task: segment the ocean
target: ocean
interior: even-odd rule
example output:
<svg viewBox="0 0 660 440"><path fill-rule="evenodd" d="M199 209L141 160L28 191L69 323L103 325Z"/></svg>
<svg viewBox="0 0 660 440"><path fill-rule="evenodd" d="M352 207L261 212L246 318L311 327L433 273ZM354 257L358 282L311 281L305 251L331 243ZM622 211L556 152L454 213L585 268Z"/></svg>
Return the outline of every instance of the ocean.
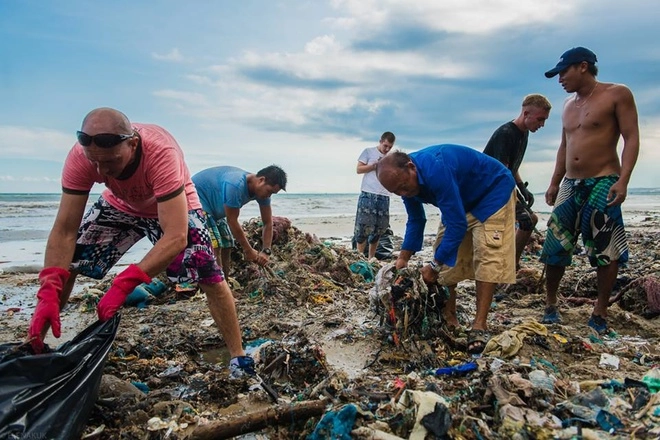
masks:
<svg viewBox="0 0 660 440"><path fill-rule="evenodd" d="M42 264L45 244L59 206L60 194L8 193L0 193L0 270L18 265ZM340 194L333 193L319 194L295 194L283 193L272 196L273 215L290 218L294 226L300 221L304 221L308 224L315 221L324 222L343 219L345 224L355 217L358 193ZM660 212L660 188L640 188L629 190L629 195L624 204L624 215L626 219L639 220L649 216L657 217ZM540 218L539 229L545 229L543 221L549 215L551 208L543 202L543 194L535 194L536 200L534 207ZM253 202L242 207L240 218L242 222L259 215L258 205ZM395 196L391 200L391 216L405 216L405 210L400 198ZM142 240L129 252L142 254L152 246L147 240ZM90 196L89 206L98 198L97 194ZM435 213L435 208L429 206L426 212Z"/></svg>
<svg viewBox="0 0 660 440"><path fill-rule="evenodd" d="M40 240L46 239L54 221L59 204L60 194L44 194L0 193L0 243L11 241ZM329 218L354 217L357 204L358 194L292 194L284 193L272 196L272 209L274 215L297 219ZM240 220L244 221L259 216L259 209L257 203L250 202L241 209ZM405 210L401 201L398 197L393 197L391 204L391 214L404 214ZM95 194L90 196L88 204L90 206L97 200L99 195Z"/></svg>

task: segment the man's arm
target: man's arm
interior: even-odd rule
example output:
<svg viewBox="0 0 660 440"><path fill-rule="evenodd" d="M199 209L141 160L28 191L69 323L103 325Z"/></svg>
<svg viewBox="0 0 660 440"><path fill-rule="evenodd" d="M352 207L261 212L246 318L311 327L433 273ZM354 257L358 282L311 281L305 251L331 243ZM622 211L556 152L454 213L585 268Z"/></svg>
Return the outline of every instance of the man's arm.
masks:
<svg viewBox="0 0 660 440"><path fill-rule="evenodd" d="M640 143L638 120L638 115L634 99L632 92L626 87L622 85L616 87L615 104L615 118L624 142L621 159L621 169L618 181L611 187L608 195L609 205L621 204L625 199L627 195L627 188L635 165L638 158Z"/></svg>
<svg viewBox="0 0 660 440"><path fill-rule="evenodd" d="M79 194L63 193L54 225L48 238L44 260L44 267L39 274L40 287L37 293L37 303L31 319L28 334L31 343L35 353L41 353L44 347L43 339L50 326L54 336L59 338L61 334L60 311L61 306L68 299L69 291L64 292L66 283L71 279L70 267L75 249L77 234L89 194Z"/></svg>
<svg viewBox="0 0 660 440"><path fill-rule="evenodd" d="M358 161L356 169L358 175L359 174L365 174L372 171L375 171L377 166L378 161L371 164L368 164Z"/></svg>
<svg viewBox="0 0 660 440"><path fill-rule="evenodd" d="M259 252L254 249L249 242L238 220L240 212L240 208L235 208L224 205L225 215L228 225L232 234L243 250L246 260L249 261L263 262L266 258L260 258Z"/></svg>
<svg viewBox="0 0 660 440"><path fill-rule="evenodd" d="M45 251L44 264L45 267L59 267L68 270L73 258L76 244L77 234L84 212L88 198L88 194L83 195L63 193L61 199L57 215L52 229L49 235Z"/></svg>
<svg viewBox="0 0 660 440"><path fill-rule="evenodd" d="M262 232L262 239L263 249L270 249L272 245L273 235L273 227L272 210L271 205L259 205L260 213L263 225Z"/></svg>
<svg viewBox="0 0 660 440"><path fill-rule="evenodd" d="M557 196L560 184L566 172L566 138L565 129L562 128L561 142L557 154L555 166L551 179L550 185L545 194L546 202L548 205L553 206Z"/></svg>
<svg viewBox="0 0 660 440"><path fill-rule="evenodd" d="M163 232L163 236L156 242L154 246L144 257L138 264L138 267L149 276L153 277L162 272L187 245L188 225L188 212L187 201L185 191L181 191L179 194L172 198L162 202L158 202L158 217L159 223Z"/></svg>

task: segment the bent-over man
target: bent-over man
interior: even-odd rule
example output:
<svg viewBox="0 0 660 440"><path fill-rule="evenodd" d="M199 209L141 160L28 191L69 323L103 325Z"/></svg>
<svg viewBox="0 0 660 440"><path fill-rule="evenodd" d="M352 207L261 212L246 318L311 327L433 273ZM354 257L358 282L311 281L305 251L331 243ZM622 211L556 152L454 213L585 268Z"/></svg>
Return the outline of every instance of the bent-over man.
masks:
<svg viewBox="0 0 660 440"><path fill-rule="evenodd" d="M514 232L515 226L515 183L510 171L495 159L466 146L446 144L432 146L409 154L398 151L390 153L379 162L377 172L379 180L388 191L401 196L408 215L404 239L399 256L395 264L397 269L405 267L414 253L422 249L426 219L424 203L438 207L442 215L434 250L434 258L421 269L424 281L430 284L438 282L449 287L450 297L443 313L447 326L458 327L455 284L466 279L476 279L477 312L468 335L468 353L481 354L487 342L487 318L496 285L500 283L512 284L516 281Z"/></svg>
<svg viewBox="0 0 660 440"><path fill-rule="evenodd" d="M130 265L116 276L111 286L97 306L98 318L104 322L115 314L137 285L149 282L164 269L174 282L197 282L206 294L211 315L221 332L231 357L230 366L232 374L253 373L253 360L245 355L233 296L222 272L215 261L202 210L180 147L170 133L158 125L136 123L132 124L124 114L112 108L99 108L90 112L84 119L75 144L66 158L62 175L62 196L57 215L46 245L44 268L39 275L41 286L37 294L38 301L29 328L29 336L36 352L43 350L43 339L50 327L55 337L60 337L60 311L67 302L78 273L100 280L134 244L146 236L155 246L139 261ZM105 184L105 191L83 217L90 191L95 183Z"/></svg>
<svg viewBox="0 0 660 440"><path fill-rule="evenodd" d="M251 261L263 266L268 263L271 253L273 234L273 224L271 204L271 196L282 190L286 190L287 174L277 165L270 165L255 174L233 166L221 166L205 169L192 176L203 208L207 215L207 224L210 230L217 261L225 273L229 275L231 262L231 252L237 240L241 247L247 261ZM246 204L254 199L258 204L263 225L261 250L254 249L245 234L239 221L240 210Z"/></svg>

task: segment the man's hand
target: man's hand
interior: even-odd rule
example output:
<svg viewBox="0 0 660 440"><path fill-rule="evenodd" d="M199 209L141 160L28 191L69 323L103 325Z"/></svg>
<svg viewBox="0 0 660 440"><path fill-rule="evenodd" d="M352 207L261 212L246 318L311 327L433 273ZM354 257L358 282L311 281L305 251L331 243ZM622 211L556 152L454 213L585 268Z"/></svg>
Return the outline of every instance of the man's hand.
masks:
<svg viewBox="0 0 660 440"><path fill-rule="evenodd" d="M553 206L556 200L557 194L558 196L559 186L557 185L550 185L548 189L545 194L545 198L546 202L549 206Z"/></svg>
<svg viewBox="0 0 660 440"><path fill-rule="evenodd" d="M401 258L397 258L396 263L395 261L395 266L397 270L402 268L407 267L409 261Z"/></svg>
<svg viewBox="0 0 660 440"><path fill-rule="evenodd" d="M608 203L607 206L613 206L622 204L625 200L627 196L627 185L623 184L619 179L615 184L612 185L609 191L607 199Z"/></svg>
<svg viewBox="0 0 660 440"><path fill-rule="evenodd" d="M254 249L255 248L250 248L250 250L245 253L246 258L248 261L256 263L262 266L266 265L268 262L268 256L265 254Z"/></svg>
<svg viewBox="0 0 660 440"><path fill-rule="evenodd" d="M42 337L42 333L47 329L50 324L53 334L58 339L61 335L60 310L60 295L66 282L70 276L70 272L60 267L48 267L41 270L39 274L39 279L41 286L37 294L38 302L31 320L30 326L28 332L31 344L35 353L41 353L44 347Z"/></svg>
<svg viewBox="0 0 660 440"><path fill-rule="evenodd" d="M428 285L436 284L438 280L439 273L434 270L430 264L425 264L420 271L424 282Z"/></svg>
<svg viewBox="0 0 660 440"><path fill-rule="evenodd" d="M128 295L141 283L148 283L153 280L135 264L132 264L126 269L116 276L110 288L102 298L97 307L98 316L100 321L106 321L114 315L124 303Z"/></svg>
<svg viewBox="0 0 660 440"><path fill-rule="evenodd" d="M534 202L534 197L530 190L528 188L528 182L518 182L516 185L522 196L528 208L531 208Z"/></svg>

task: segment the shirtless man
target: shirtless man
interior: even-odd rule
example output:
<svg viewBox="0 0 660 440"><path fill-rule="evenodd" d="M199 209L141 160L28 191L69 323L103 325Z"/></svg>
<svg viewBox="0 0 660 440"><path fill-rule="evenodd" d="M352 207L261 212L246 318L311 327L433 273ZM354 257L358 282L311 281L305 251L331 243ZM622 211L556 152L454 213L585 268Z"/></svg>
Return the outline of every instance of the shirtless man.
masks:
<svg viewBox="0 0 660 440"><path fill-rule="evenodd" d="M559 283L571 259L578 235L582 233L582 238L591 266L597 268L598 297L588 325L601 334L609 332L606 320L610 295L618 274L618 266L628 262L628 250L620 207L627 195L627 189L639 152L639 136L638 117L633 94L625 85L599 82L595 79L598 72L596 54L583 47L575 47L565 52L555 67L544 74L549 79L559 74L559 82L568 93L576 93L565 101L562 117L562 136L550 185L545 195L547 204L553 206L540 261L547 264L546 305L543 323L561 323L561 317L557 308ZM624 142L620 161L617 152L617 143L621 136Z"/></svg>

